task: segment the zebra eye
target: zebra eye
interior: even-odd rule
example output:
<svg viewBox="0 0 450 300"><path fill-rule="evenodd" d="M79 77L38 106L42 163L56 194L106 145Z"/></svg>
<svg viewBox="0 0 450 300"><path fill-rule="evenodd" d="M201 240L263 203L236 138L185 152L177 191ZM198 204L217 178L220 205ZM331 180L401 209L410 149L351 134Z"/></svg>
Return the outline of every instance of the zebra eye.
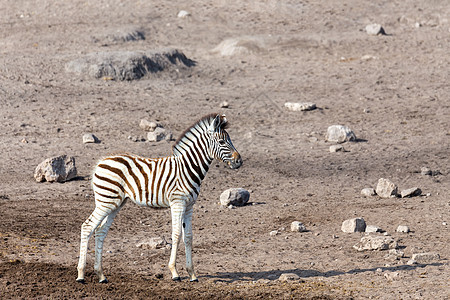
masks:
<svg viewBox="0 0 450 300"><path fill-rule="evenodd" d="M227 143L225 141L221 139L221 140L218 141L218 143L222 146L223 146Z"/></svg>

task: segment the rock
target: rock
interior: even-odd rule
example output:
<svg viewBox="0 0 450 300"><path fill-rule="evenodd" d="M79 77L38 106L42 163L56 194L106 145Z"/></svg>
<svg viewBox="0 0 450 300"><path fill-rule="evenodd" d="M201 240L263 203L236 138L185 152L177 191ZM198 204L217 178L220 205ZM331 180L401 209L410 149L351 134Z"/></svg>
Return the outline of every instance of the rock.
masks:
<svg viewBox="0 0 450 300"><path fill-rule="evenodd" d="M381 178L380 178L377 185L376 189L376 193L381 197L386 198L388 198L392 196L397 196L397 189L398 189L397 185L396 185L387 179Z"/></svg>
<svg viewBox="0 0 450 300"><path fill-rule="evenodd" d="M271 236L274 236L279 234L280 233L276 230L272 231L268 234Z"/></svg>
<svg viewBox="0 0 450 300"><path fill-rule="evenodd" d="M179 72L195 65L195 62L189 59L180 51L176 49L164 49L160 50L140 52L136 51L123 51L97 52L88 54L81 58L71 61L65 65L66 72L71 72L95 78L101 78L113 80L136 80L141 78L148 74L155 74L167 70L173 70Z"/></svg>
<svg viewBox="0 0 450 300"><path fill-rule="evenodd" d="M35 170L34 176L37 182L41 182L45 181L52 182L64 182L75 178L77 174L77 170L75 164L75 157L68 157L65 155L60 156L49 158L45 160L38 165Z"/></svg>
<svg viewBox="0 0 450 300"><path fill-rule="evenodd" d="M157 142L163 140L171 140L172 138L172 133L168 130L161 127L156 127L154 131L151 131L147 133L147 140L151 142Z"/></svg>
<svg viewBox="0 0 450 300"><path fill-rule="evenodd" d="M401 197L403 198L408 197L412 197L421 195L422 193L421 189L417 187L414 187L409 189L403 190L401 192Z"/></svg>
<svg viewBox="0 0 450 300"><path fill-rule="evenodd" d="M397 272L387 272L383 274L386 279L391 281L397 278L398 276L399 278L399 273Z"/></svg>
<svg viewBox="0 0 450 300"><path fill-rule="evenodd" d="M185 18L190 16L192 15L188 12L184 10L180 10L177 15L178 18Z"/></svg>
<svg viewBox="0 0 450 300"><path fill-rule="evenodd" d="M359 251L372 250L383 250L394 249L398 248L398 244L397 243L392 237L388 236L376 236L369 235L362 237L359 243L352 247Z"/></svg>
<svg viewBox="0 0 450 300"><path fill-rule="evenodd" d="M440 256L438 253L434 253L430 252L428 253L419 253L413 254L411 259L417 262L418 263L429 263L440 260Z"/></svg>
<svg viewBox="0 0 450 300"><path fill-rule="evenodd" d="M120 28L106 35L106 42L110 42L114 43L121 42L130 42L142 40L145 40L145 37L144 32L138 29L134 28L128 28L124 27L126 28Z"/></svg>
<svg viewBox="0 0 450 300"><path fill-rule="evenodd" d="M239 38L233 38L227 39L223 41L211 51L214 53L217 53L223 56L229 56L254 53L263 52L264 47L259 39L251 37L243 37Z"/></svg>
<svg viewBox="0 0 450 300"><path fill-rule="evenodd" d="M396 230L396 232L403 233L408 233L410 232L410 228L408 226L404 225L399 225Z"/></svg>
<svg viewBox="0 0 450 300"><path fill-rule="evenodd" d="M372 35L386 35L384 28L379 24L375 24L377 23L373 24L370 24L365 27L367 34Z"/></svg>
<svg viewBox="0 0 450 300"><path fill-rule="evenodd" d="M355 141L356 137L353 131L349 128L345 126L339 125L333 125L327 128L326 140L330 142L343 143L347 141Z"/></svg>
<svg viewBox="0 0 450 300"><path fill-rule="evenodd" d="M143 241L137 244L136 247L140 248L149 249L156 249L165 248L168 244L164 238L158 237L153 237L155 238L151 238L145 241Z"/></svg>
<svg viewBox="0 0 450 300"><path fill-rule="evenodd" d="M331 145L329 148L329 150L331 153L340 152L346 152L343 146L341 145Z"/></svg>
<svg viewBox="0 0 450 300"><path fill-rule="evenodd" d="M378 59L378 57L371 55L363 55L361 58L362 61L365 61Z"/></svg>
<svg viewBox="0 0 450 300"><path fill-rule="evenodd" d="M140 124L139 123L140 128L144 130L144 131L153 132L158 127L162 127L161 125L155 122L144 120L146 119L141 119Z"/></svg>
<svg viewBox="0 0 450 300"><path fill-rule="evenodd" d="M398 258L403 258L404 256L404 252L397 249L391 249L390 251L389 249L388 255L389 257L393 257L397 259Z"/></svg>
<svg viewBox="0 0 450 300"><path fill-rule="evenodd" d="M83 143L98 143L99 141L97 137L92 134L88 133L86 134L84 134L82 140L83 138Z"/></svg>
<svg viewBox="0 0 450 300"><path fill-rule="evenodd" d="M250 193L246 190L242 188L232 188L224 191L220 196L220 201L221 205L226 206L230 205L239 206L243 206L248 202L250 195Z"/></svg>
<svg viewBox="0 0 450 300"><path fill-rule="evenodd" d="M421 175L427 176L425 175L432 176L432 170L427 167L422 167L421 170Z"/></svg>
<svg viewBox="0 0 450 300"><path fill-rule="evenodd" d="M291 281L295 281L300 280L300 278L297 274L293 273L284 273L280 275L279 280L280 281L284 282Z"/></svg>
<svg viewBox="0 0 450 300"><path fill-rule="evenodd" d="M418 263L414 260L412 259L411 259L409 261L408 259L407 265L414 265Z"/></svg>
<svg viewBox="0 0 450 300"><path fill-rule="evenodd" d="M294 111L307 111L316 109L316 104L314 103L309 102L305 103L297 103L287 102L283 105L289 110Z"/></svg>
<svg viewBox="0 0 450 300"><path fill-rule="evenodd" d="M368 197L375 196L376 194L375 190L372 188L365 188L361 190L361 194L364 196Z"/></svg>
<svg viewBox="0 0 450 300"><path fill-rule="evenodd" d="M369 233L382 232L383 230L377 226L373 225L367 225L365 231L367 233Z"/></svg>
<svg viewBox="0 0 450 300"><path fill-rule="evenodd" d="M306 232L307 230L304 224L298 221L293 221L291 224L291 231L298 232Z"/></svg>
<svg viewBox="0 0 450 300"><path fill-rule="evenodd" d="M344 221L342 224L341 229L342 231L347 233L360 232L364 232L366 228L366 224L363 218L352 218L354 219L349 219Z"/></svg>
<svg viewBox="0 0 450 300"><path fill-rule="evenodd" d="M220 108L229 108L229 103L226 101L224 101L220 103Z"/></svg>

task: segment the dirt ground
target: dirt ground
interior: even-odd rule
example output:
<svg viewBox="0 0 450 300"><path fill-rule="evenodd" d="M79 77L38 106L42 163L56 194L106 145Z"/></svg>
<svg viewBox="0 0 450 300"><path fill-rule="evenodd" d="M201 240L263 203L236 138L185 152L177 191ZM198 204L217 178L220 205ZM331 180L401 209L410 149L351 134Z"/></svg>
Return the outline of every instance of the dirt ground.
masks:
<svg viewBox="0 0 450 300"><path fill-rule="evenodd" d="M210 298L241 299L448 299L450 294L449 203L450 69L450 4L446 1L365 1L357 0L335 1L184 1L178 4L168 1L46 1L2 0L0 6L0 298L111 299L115 298L204 299ZM172 283L167 265L170 253L168 249L141 249L135 245L149 237L170 237L170 211L141 208L128 203L116 219L105 243L104 268L110 283L99 284L93 272L93 254L89 250L87 284L75 283L80 227L95 206L89 178L96 161L106 155L123 151L149 157L170 156L172 142L134 142L130 137L146 136L139 126L140 119L158 120L176 136L200 117L215 111L225 113L231 124L229 132L245 163L237 172L215 162L206 177L194 213L194 261L200 282L188 283L183 250L178 255L178 265L184 281ZM66 63L94 52L154 50L166 47L177 48L197 64L184 71L169 70L131 81L96 79L65 71ZM380 226L397 241L405 257L397 259L382 251L357 252L353 247L365 233L343 233L340 229L343 220L362 216L368 224ZM37 183L33 177L35 167L46 158L62 154L75 156L79 177L63 184ZM379 178L388 178L402 189L418 186L424 192L421 197L397 198L363 197L360 189L375 186ZM343 144L347 152L330 153L324 136L329 125L348 125L355 133L359 141ZM231 187L242 187L251 191L250 205L233 209L223 208L218 204L221 191ZM243 39L247 50L227 57L211 51L227 38ZM296 113L285 109L284 102L316 102L317 110ZM408 265L413 253L438 252L440 259L428 263ZM109 38L127 29L141 31L146 39L126 42ZM369 36L365 31L366 24L380 23L388 35ZM82 144L82 135L91 131L102 141L96 144ZM309 232L290 232L291 221L303 221ZM296 273L302 280L282 282L277 279L283 273ZM435 176L421 176L420 167L430 167ZM411 233L396 233L397 225L409 225ZM192 13L187 18L177 18L180 9ZM223 101L229 102L229 108L220 108ZM279 235L268 235L278 229Z"/></svg>

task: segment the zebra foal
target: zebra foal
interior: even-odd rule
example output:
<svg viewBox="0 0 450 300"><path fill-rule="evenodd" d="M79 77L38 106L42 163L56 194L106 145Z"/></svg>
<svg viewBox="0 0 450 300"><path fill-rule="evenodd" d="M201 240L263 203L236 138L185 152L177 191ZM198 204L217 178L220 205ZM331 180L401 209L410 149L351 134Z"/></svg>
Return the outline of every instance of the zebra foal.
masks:
<svg viewBox="0 0 450 300"><path fill-rule="evenodd" d="M227 163L231 169L238 169L242 164L242 160L232 143L226 129L228 123L225 115L212 114L202 118L184 132L173 147L173 156L161 158L144 158L132 155L117 155L104 158L97 165L94 171L92 182L95 199L95 209L81 227L80 253L78 267L78 282L84 282L88 241L95 231L95 254L94 271L98 276L101 283L108 282L102 271L102 257L103 243L109 229L115 217L128 199L140 206L171 209L172 225L172 248L168 266L171 272L173 280L180 280L176 267L176 258L179 241L182 235L185 243L186 267L191 281L197 281L192 260L192 220L193 206L200 192L200 186L213 160L216 159Z"/></svg>

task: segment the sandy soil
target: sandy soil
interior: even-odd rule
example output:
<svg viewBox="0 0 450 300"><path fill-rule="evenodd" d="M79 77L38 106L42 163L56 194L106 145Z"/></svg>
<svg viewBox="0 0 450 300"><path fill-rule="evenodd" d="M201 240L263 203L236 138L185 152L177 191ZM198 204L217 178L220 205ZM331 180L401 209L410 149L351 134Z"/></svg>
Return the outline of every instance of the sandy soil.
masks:
<svg viewBox="0 0 450 300"><path fill-rule="evenodd" d="M447 1L317 1L185 1L180 4L152 1L2 1L0 5L0 138L0 298L156 298L169 299L244 298L367 299L446 299L450 294L449 204L450 66L450 6ZM80 226L94 208L89 176L97 160L107 154L125 151L152 158L171 154L171 142L134 142L127 137L146 136L139 126L140 119L158 120L177 135L202 116L214 111L225 112L231 124L229 132L245 163L237 172L215 162L205 180L194 214L194 262L201 282L190 284L182 267L183 283L172 283L168 269L169 249L137 249L136 243L150 237L170 237L170 211L146 209L128 204L118 215L105 243L104 270L111 283L100 285L92 272L93 254L89 252L87 281L85 285L75 283ZM93 52L150 50L174 46L197 64L182 72L170 70L132 81L102 80L66 72L66 63ZM352 248L364 233L345 234L339 229L343 220L362 216L368 224L378 225L398 241L405 258L386 257L386 251L358 252ZM78 179L61 184L37 183L33 177L34 168L45 158L62 154L76 157ZM392 179L401 189L419 186L425 196L410 198L364 198L360 189L375 186L380 177ZM325 138L327 127L338 123L349 126L360 140L343 145L348 152L330 153ZM233 209L221 208L218 203L221 192L229 187L243 187L251 191L250 205ZM210 51L226 38L244 38L248 51L226 57ZM111 34L128 29L144 32L145 40L125 42L111 39ZM413 253L438 252L441 260L415 265L407 265ZM293 113L283 108L285 102L315 102L317 110ZM375 22L383 25L387 35L369 37L364 26ZM102 142L97 144L82 144L82 134L92 131ZM289 231L291 221L302 221L310 231L303 233ZM277 279L283 273L297 273L303 280L285 283ZM422 176L419 169L426 166L437 172L436 176ZM399 224L410 226L412 233L395 233ZM191 17L177 18L178 10L189 10ZM185 263L183 250L177 259L180 267ZM219 108L222 101L228 101L230 108ZM268 233L278 229L278 236Z"/></svg>

